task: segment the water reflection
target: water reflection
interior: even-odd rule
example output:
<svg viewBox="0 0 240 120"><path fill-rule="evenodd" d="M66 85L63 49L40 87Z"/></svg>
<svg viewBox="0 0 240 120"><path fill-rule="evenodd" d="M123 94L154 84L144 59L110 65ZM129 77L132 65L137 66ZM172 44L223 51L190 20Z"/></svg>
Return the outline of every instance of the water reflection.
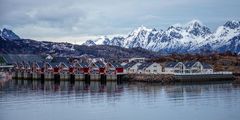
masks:
<svg viewBox="0 0 240 120"><path fill-rule="evenodd" d="M198 96L206 97L205 94L209 96L214 95L218 95L215 93L231 93L235 90L239 90L240 86L234 86L230 83L220 84L210 84L196 85L192 84L186 85L166 85L162 86L161 84L153 83L155 84L137 83L125 83L119 84L115 82L107 82L104 84L97 81L93 81L90 83L82 81L76 81L75 83L71 83L67 81L62 81L58 83L52 81L48 81L42 82L34 80L35 81L29 80L12 80L2 83L0 88L1 92L1 99L4 95L8 95L12 93L20 93L18 94L27 93L38 93L47 94L62 93L59 95L68 95L81 93L93 95L97 93L98 94L102 93L112 95L110 94L115 94L119 93L119 95L124 92L124 88L128 94L136 96L140 95L144 95L144 98L151 100L157 99L157 97L162 96L166 97L169 100L177 101L199 98Z"/></svg>
<svg viewBox="0 0 240 120"><path fill-rule="evenodd" d="M130 119L166 119L210 119L208 120L225 118L230 119L236 119L240 118L239 111L240 113L240 87L236 85L232 85L231 83L197 84L173 85L163 85L155 83L154 84L140 83L123 83L109 82L103 83L95 81L88 82L78 81L71 83L67 81L62 81L58 83L51 81L39 82L41 81L19 80L12 80L1 83L0 92L0 119L16 119L20 118L32 120L32 118L41 119L76 119L80 118L85 119ZM29 113L29 115L23 115L23 113ZM53 116L49 118L45 116Z"/></svg>

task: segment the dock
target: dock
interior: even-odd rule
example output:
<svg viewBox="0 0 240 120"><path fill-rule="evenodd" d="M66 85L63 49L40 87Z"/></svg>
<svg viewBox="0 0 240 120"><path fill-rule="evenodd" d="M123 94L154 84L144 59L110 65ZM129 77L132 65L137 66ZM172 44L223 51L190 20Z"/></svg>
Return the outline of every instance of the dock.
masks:
<svg viewBox="0 0 240 120"><path fill-rule="evenodd" d="M231 73L233 72L215 72L211 73L177 73L174 75L174 79L177 81L184 82L197 82L212 81L219 81L234 80L235 78L235 76Z"/></svg>
<svg viewBox="0 0 240 120"><path fill-rule="evenodd" d="M63 81L83 81L87 80L94 81L120 81L122 77L125 74L79 74L61 73L44 73L38 72L40 73L30 72L22 72L16 71L12 73L12 77L13 79L22 80L44 80L52 81L50 80Z"/></svg>
<svg viewBox="0 0 240 120"><path fill-rule="evenodd" d="M235 76L231 73L233 72L214 72L212 73L171 73L153 74L128 74L123 76L123 80L129 81L132 82L149 82L153 83L156 82L166 84L168 84L180 82L203 82L220 81L230 81L235 80Z"/></svg>

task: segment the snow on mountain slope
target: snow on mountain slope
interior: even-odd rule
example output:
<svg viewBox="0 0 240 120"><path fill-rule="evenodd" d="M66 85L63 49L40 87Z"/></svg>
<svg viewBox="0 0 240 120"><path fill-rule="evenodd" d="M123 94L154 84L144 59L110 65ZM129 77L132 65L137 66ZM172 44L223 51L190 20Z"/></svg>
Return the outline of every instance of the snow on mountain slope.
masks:
<svg viewBox="0 0 240 120"><path fill-rule="evenodd" d="M124 41L122 46L126 46L128 48L139 47L146 48L147 44L148 46L149 40L148 42L149 38L148 39L149 35L153 32L151 31L155 32L151 29L147 29L146 27L142 26L136 29L126 37Z"/></svg>
<svg viewBox="0 0 240 120"><path fill-rule="evenodd" d="M207 40L209 41L207 43L211 45L212 49L220 51L228 51L239 52L239 50L240 48L237 48L237 46L240 46L240 38L239 40L240 32L240 22L238 21L229 21L224 24L224 25L217 28L216 32L211 35Z"/></svg>
<svg viewBox="0 0 240 120"><path fill-rule="evenodd" d="M228 45L233 45L233 39L235 36L234 43L238 45L240 41L237 36L240 34L240 21L227 21L224 25L219 27L215 32L211 32L211 31L207 26L203 25L199 20L193 20L184 25L179 25L181 24L170 26L166 31L162 30L150 29L142 26L134 30L126 37L117 37L112 39L106 38L108 37L101 38L94 40L89 40L83 44L91 46L92 45L113 45L128 48L141 47L149 50L166 52L167 53L180 52L178 53L191 52L198 52L202 49L209 50L217 50L221 51L234 50L226 46ZM235 51L239 49L234 49Z"/></svg>
<svg viewBox="0 0 240 120"><path fill-rule="evenodd" d="M81 45L83 45L92 46L97 44L92 40L87 40L86 42Z"/></svg>
<svg viewBox="0 0 240 120"><path fill-rule="evenodd" d="M4 39L5 40L13 40L20 39L20 37L13 32L11 32L13 31L5 28L3 28L2 32L0 29L0 37Z"/></svg>

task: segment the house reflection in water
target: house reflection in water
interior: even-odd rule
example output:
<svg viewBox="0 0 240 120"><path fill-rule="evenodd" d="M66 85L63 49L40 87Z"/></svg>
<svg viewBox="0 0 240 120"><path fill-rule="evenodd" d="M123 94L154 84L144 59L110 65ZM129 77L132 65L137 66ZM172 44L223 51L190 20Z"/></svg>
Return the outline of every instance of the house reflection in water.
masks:
<svg viewBox="0 0 240 120"><path fill-rule="evenodd" d="M62 81L58 83L56 83L53 81L46 81L43 83L39 82L41 81L31 80L12 80L5 84L10 84L8 85L12 86L17 89L22 89L38 91L48 91L53 92L60 91L67 91L84 92L88 92L93 93L104 92L108 93L113 92L121 92L123 89L122 85L117 83L118 82L108 82L104 84L98 81L93 81L90 83L89 83L82 81L77 81L73 84L67 81Z"/></svg>

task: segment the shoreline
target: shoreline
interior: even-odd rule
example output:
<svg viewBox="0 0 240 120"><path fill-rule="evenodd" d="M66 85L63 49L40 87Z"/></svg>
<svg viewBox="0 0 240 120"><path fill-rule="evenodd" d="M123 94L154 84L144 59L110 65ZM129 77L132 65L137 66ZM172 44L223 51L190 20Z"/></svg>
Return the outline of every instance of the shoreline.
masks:
<svg viewBox="0 0 240 120"><path fill-rule="evenodd" d="M229 81L235 83L239 83L240 85L240 76L228 75L220 75L222 74L216 75L198 75L190 76L184 75L186 76L180 76L180 77L175 75L169 74L165 74L157 75L159 74L154 75L144 74L131 74L123 76L123 80L125 81L134 82L139 82L156 83L167 84L184 83L195 83L212 82L225 81Z"/></svg>
<svg viewBox="0 0 240 120"><path fill-rule="evenodd" d="M225 81L229 81L235 84L240 84L240 76L239 74L235 74L226 76L223 75L215 76L199 75L189 75L191 76L184 75L180 77L176 75L170 74L127 74L122 76L121 81L132 82L137 82L154 83L168 84L183 83L201 83L206 82ZM9 78L13 76L9 73L6 73L6 78L9 80L15 78ZM62 81L71 81L69 80L59 80ZM84 80L74 80L77 81L86 81ZM93 80L96 81L102 81L100 80ZM15 79L18 80L23 80L21 79ZM119 82L120 81L116 80L115 81ZM105 80L108 81L110 81L109 80ZM110 80L112 81L114 81L114 80ZM48 81L47 79L46 81ZM91 79L90 81L92 81ZM184 78L181 78L182 77Z"/></svg>
<svg viewBox="0 0 240 120"><path fill-rule="evenodd" d="M232 82L235 84L240 84L240 74L239 76L235 76L235 80Z"/></svg>

